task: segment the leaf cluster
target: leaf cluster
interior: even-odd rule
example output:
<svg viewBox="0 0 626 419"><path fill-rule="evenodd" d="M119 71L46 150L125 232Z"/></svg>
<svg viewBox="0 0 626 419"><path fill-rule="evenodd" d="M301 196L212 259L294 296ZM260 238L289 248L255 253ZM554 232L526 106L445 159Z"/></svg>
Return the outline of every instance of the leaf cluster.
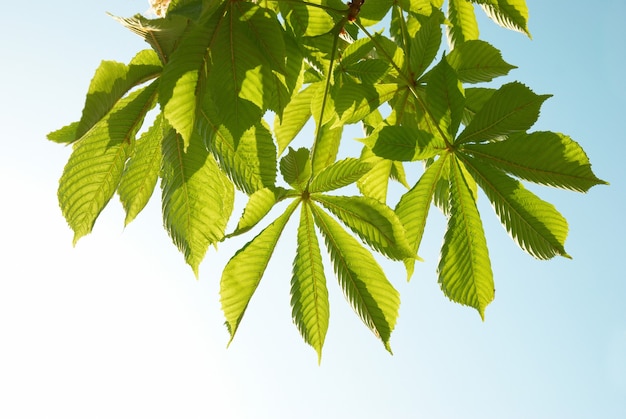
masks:
<svg viewBox="0 0 626 419"><path fill-rule="evenodd" d="M515 243L534 258L569 257L564 247L569 225L555 207L522 186L524 181L582 192L605 182L596 177L582 148L567 135L554 132L530 132L548 95L537 94L519 81L496 86L493 81L514 69L494 46L480 39L474 8L478 4L496 24L530 35L525 0L450 0L444 5L442 0L354 0L346 5L337 0L172 0L164 17L114 18L150 45L127 64L103 60L92 79L80 120L48 135L50 140L73 145L73 151L61 177L58 196L62 212L75 234L74 242L91 231L98 216L116 192L123 205L128 224L142 211L159 183L164 227L196 274L209 246L259 230L230 260L221 275L221 302L229 333L233 338L290 218L298 218L297 241L291 274L292 319L306 342L321 354L329 322L329 301L320 238L324 244L339 285L357 315L390 352L390 337L397 319L400 299L372 252L405 264L408 278L412 277L431 205L439 208L448 219L438 266L438 280L447 298L475 308L481 316L494 297L493 275L477 200L481 189ZM346 126L359 123L364 129L359 156L337 159ZM237 189L249 198L235 230L227 233ZM395 179L407 188L394 209L387 205L388 186ZM293 142L310 120L315 125L306 148L292 148ZM420 162L424 168L416 184L408 185L404 171ZM265 222L266 215L282 201L289 202L277 218ZM341 195L336 192L350 185L358 186L357 195ZM154 108L157 116L146 124L146 115Z"/></svg>

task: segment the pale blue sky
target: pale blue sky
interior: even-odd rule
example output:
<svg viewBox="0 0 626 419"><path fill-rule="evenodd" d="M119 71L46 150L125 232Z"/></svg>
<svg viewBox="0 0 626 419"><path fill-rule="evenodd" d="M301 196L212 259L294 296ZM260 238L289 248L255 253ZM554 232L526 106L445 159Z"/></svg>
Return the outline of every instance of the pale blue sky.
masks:
<svg viewBox="0 0 626 419"><path fill-rule="evenodd" d="M127 61L146 44L105 15L106 11L125 16L148 10L146 0L72 1L36 1L4 3L1 36L0 105L3 151L0 155L0 219L3 223L0 259L0 418L62 417L67 418L353 418L626 418L626 277L624 273L626 188L624 117L626 50L626 1L601 2L528 0L532 40L482 21L482 37L501 49L506 60L519 67L509 77L527 84L536 92L555 94L544 106L536 129L562 131L584 145L597 175L611 183L585 195L546 188L532 188L565 214L571 226L566 248L574 260L535 261L516 247L498 223L486 199L480 201L496 282L496 300L488 307L484 324L474 310L449 302L437 287L435 272L445 219L433 210L421 253L426 260L407 285L401 264L383 263L403 298L400 317L391 342L395 354L391 357L348 308L335 281L330 278L331 322L320 367L314 351L304 343L290 320L289 283L294 234L282 242L230 348L218 300L219 272L242 242L227 243L209 252L197 281L163 230L157 194L138 219L124 230L122 209L117 201L104 211L93 233L71 248L72 236L56 204L56 186L71 149L45 141L46 133L79 118L88 82L101 59Z"/></svg>

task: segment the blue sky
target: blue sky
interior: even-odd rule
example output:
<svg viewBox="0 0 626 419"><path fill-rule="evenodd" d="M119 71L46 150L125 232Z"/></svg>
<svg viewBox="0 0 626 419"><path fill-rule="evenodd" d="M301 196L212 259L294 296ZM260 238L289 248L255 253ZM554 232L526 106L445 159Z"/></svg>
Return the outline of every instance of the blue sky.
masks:
<svg viewBox="0 0 626 419"><path fill-rule="evenodd" d="M410 284L405 282L402 265L382 262L402 296L401 316L391 341L394 352L392 357L351 312L336 284L329 279L331 322L320 367L314 351L304 343L290 320L289 285L293 238L282 241L230 349L219 306L218 287L220 269L242 243L226 243L208 254L197 281L163 229L157 195L138 219L124 229L122 207L115 201L103 212L92 234L72 248L72 236L56 204L57 182L71 149L45 141L46 133L78 118L92 73L103 58L127 62L145 44L106 15L105 11L124 16L148 10L147 0L78 1L5 3L1 34L0 109L4 143L0 159L0 218L3 222L0 259L0 418L62 417L69 418L149 417L214 418L626 418L626 277L624 273L626 185L623 107L626 87L622 70L626 67L626 2L615 0L589 7L590 2L528 0L532 40L482 21L482 37L502 50L505 60L520 67L507 79L523 81L538 93L552 93L534 129L565 132L585 147L597 175L611 183L581 194L546 188L532 188L561 211L571 224L566 249L574 258L537 262L513 245L484 198L480 202L498 291L483 323L475 311L448 301L439 290L435 274L444 218L433 210L421 250L424 258Z"/></svg>

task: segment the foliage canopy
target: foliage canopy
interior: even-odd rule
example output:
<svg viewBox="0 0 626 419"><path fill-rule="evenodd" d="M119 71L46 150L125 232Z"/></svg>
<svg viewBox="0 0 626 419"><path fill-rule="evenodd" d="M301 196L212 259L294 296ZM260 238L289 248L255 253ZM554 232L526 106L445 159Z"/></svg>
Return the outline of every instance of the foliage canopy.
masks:
<svg viewBox="0 0 626 419"><path fill-rule="evenodd" d="M402 262L411 278L432 203L448 217L438 268L438 281L447 298L475 308L483 318L486 306L494 299L494 282L486 240L476 202L480 187L513 240L526 252L539 260L568 255L564 247L569 225L556 208L524 187L521 180L581 192L605 182L596 177L582 148L568 136L557 132L530 132L548 95L537 94L519 81L496 86L492 81L514 69L495 47L480 39L474 8L477 4L499 25L529 35L527 7L524 0L430 0L355 0L347 5L338 0L175 0L162 4L163 16L151 20L140 15L115 19L145 40L151 48L141 51L127 64L103 60L92 79L80 120L49 134L49 140L74 146L61 178L58 193L61 209L77 240L90 232L99 214L116 192L126 212L126 225L142 211L159 183L165 228L196 274L209 246L256 229L260 231L229 260L221 276L221 302L229 333L233 338L289 219L299 217L291 278L292 319L306 342L321 355L329 321L329 302L320 239L324 244L336 276L350 306L388 350L400 303L400 297L371 252ZM360 123L364 130L360 155L338 160L339 145L346 141L345 126ZM249 197L235 230L227 233L237 189ZM315 125L309 148L292 148L293 141L310 119ZM388 184L393 179L408 188L393 209L387 205ZM425 168L415 185L406 184L405 165L419 160ZM265 222L265 217L281 201L289 202L276 219ZM336 191L355 183L360 193L346 197ZM144 128L147 113L156 107L158 115Z"/></svg>

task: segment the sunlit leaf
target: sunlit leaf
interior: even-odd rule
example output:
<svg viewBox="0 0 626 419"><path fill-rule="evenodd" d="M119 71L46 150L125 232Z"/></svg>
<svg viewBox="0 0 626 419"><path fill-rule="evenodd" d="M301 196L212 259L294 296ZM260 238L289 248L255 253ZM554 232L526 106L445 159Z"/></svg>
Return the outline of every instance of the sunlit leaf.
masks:
<svg viewBox="0 0 626 419"><path fill-rule="evenodd" d="M537 95L524 85L517 82L513 82L504 85L498 89L476 114L470 123L456 139L457 144L481 142L496 139L501 136L526 130L532 126L538 118L540 107L551 95Z"/></svg>
<svg viewBox="0 0 626 419"><path fill-rule="evenodd" d="M294 201L285 212L242 248L231 258L223 270L220 285L220 300L225 319L225 324L230 335L230 342L233 339L249 303L258 286L276 246L279 238L287 222L300 201Z"/></svg>
<svg viewBox="0 0 626 419"><path fill-rule="evenodd" d="M516 68L503 60L500 51L486 42L478 40L468 41L456 46L446 57L446 59L450 65L456 72L461 82L468 83L491 82L494 78L507 75L509 71Z"/></svg>
<svg viewBox="0 0 626 419"><path fill-rule="evenodd" d="M567 222L554 206L542 200L528 190L518 181L509 177L498 170L475 159L463 159L465 165L486 194L505 228L522 249L538 259L549 259L558 255L569 257L565 251L564 244L568 231Z"/></svg>
<svg viewBox="0 0 626 419"><path fill-rule="evenodd" d="M291 281L291 296L292 316L294 321L305 341L315 349L318 355L318 361L321 361L322 349L328 328L330 312L328 294L320 250L314 226L314 221L310 207L305 203L302 207L297 237L297 250L293 265L293 273Z"/></svg>
<svg viewBox="0 0 626 419"><path fill-rule="evenodd" d="M227 237L230 237L242 234L248 231L257 225L269 212L279 199L287 191L282 189L277 189L273 190L269 188L264 188L258 190L249 196L248 202L234 232L227 235Z"/></svg>
<svg viewBox="0 0 626 419"><path fill-rule="evenodd" d="M311 177L311 163L309 150L305 148L301 148L297 150L289 149L288 153L280 160L280 169L284 180L291 186L297 190L301 191L305 189Z"/></svg>
<svg viewBox="0 0 626 419"><path fill-rule="evenodd" d="M334 190L352 184L358 180L371 169L372 165L359 159L353 158L349 158L334 163L324 169L314 177L308 190L312 193L317 192L324 192Z"/></svg>
<svg viewBox="0 0 626 419"><path fill-rule="evenodd" d="M476 19L473 5L467 0L448 0L448 19L451 23L447 26L448 32L448 39L452 49L466 41L478 39L479 33L478 25Z"/></svg>
<svg viewBox="0 0 626 419"><path fill-rule="evenodd" d="M438 266L439 283L444 293L452 300L475 308L484 320L484 313L487 306L494 298L494 287L493 276L485 237L480 216L471 191L467 184L458 161L454 161L451 165L450 188L450 201L451 209Z"/></svg>
<svg viewBox="0 0 626 419"><path fill-rule="evenodd" d="M463 148L476 157L494 166L523 179L537 183L582 192L586 192L593 186L607 183L595 176L591 169L591 165L586 154L580 145L564 134L543 131L528 134L524 133L514 134L508 137L507 141L473 145L467 144Z"/></svg>
<svg viewBox="0 0 626 419"><path fill-rule="evenodd" d="M73 151L65 167L59 183L58 197L63 215L74 232L74 244L83 236L90 233L97 218L115 192L119 182L135 136L141 125L146 113L154 104L157 85L153 84L136 91L117 102L111 111L75 143Z"/></svg>
<svg viewBox="0 0 626 419"><path fill-rule="evenodd" d="M396 214L405 228L407 241L412 251L413 257L407 258L404 262L407 269L408 279L413 275L415 261L418 253L425 228L428 215L433 199L438 181L440 180L444 164L447 159L446 154L435 161L422 175L416 184L407 192L402 196L395 209Z"/></svg>
<svg viewBox="0 0 626 419"><path fill-rule="evenodd" d="M387 159L399 161L413 161L432 157L443 151L434 140L433 135L429 132L404 126L388 125L375 132L370 136L362 140L377 156Z"/></svg>
<svg viewBox="0 0 626 419"><path fill-rule="evenodd" d="M395 260L403 260L414 255L406 238L405 229L398 217L389 207L372 198L355 196L335 196L316 194L311 197L321 204L338 218L372 248L386 256Z"/></svg>
<svg viewBox="0 0 626 419"><path fill-rule="evenodd" d="M161 148L163 137L162 115L159 115L152 126L136 141L134 151L126 166L118 189L118 193L126 214L125 225L128 225L143 209L148 202L153 193L158 178L162 160L161 156L162 152Z"/></svg>
<svg viewBox="0 0 626 419"><path fill-rule="evenodd" d="M182 137L171 129L164 137L162 146L163 162L161 187L162 191L162 205L164 224L174 243L184 255L185 259L197 276L199 267L209 246L222 240L234 203L234 187L198 138L194 136L186 152Z"/></svg>
<svg viewBox="0 0 626 419"><path fill-rule="evenodd" d="M336 274L343 292L351 306L364 323L383 343L386 349L391 352L389 340L397 319L400 301L399 294L386 277L380 266L369 252L365 249L335 221L321 210L314 207L315 222L324 236L326 245Z"/></svg>
<svg viewBox="0 0 626 419"><path fill-rule="evenodd" d="M480 4L486 13L493 21L506 28L516 30L531 36L527 26L529 15L527 6L525 0L471 0L476 3Z"/></svg>

